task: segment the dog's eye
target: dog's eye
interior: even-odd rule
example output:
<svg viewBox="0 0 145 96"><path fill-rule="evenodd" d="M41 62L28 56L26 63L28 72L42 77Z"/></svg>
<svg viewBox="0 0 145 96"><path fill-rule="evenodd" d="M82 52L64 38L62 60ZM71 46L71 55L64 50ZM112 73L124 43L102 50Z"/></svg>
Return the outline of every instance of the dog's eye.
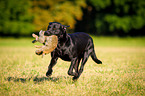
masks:
<svg viewBox="0 0 145 96"><path fill-rule="evenodd" d="M56 28L53 28L53 30L56 30Z"/></svg>

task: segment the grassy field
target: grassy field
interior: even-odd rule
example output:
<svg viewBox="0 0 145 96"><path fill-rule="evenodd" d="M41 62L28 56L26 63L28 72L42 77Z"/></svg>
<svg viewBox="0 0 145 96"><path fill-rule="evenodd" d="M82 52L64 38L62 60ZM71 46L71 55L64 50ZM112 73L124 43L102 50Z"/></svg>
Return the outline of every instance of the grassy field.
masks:
<svg viewBox="0 0 145 96"><path fill-rule="evenodd" d="M32 38L22 38L18 39L10 38L0 38L0 96L46 96L62 95L71 96L111 96L109 95L116 96L145 96L145 37L139 38L140 37L135 38L125 37L127 38L109 37L98 37L92 36L94 40L96 54L100 60L104 63L101 65L97 65L90 57L86 64L84 71L78 81L72 81L72 77L68 76L67 73L70 63L71 62L66 62L59 59L56 65L53 70L54 70L52 76L48 78L45 76L46 70L47 72L47 67L50 61L50 53L42 58L39 56L35 55L35 51L34 44L31 44Z"/></svg>

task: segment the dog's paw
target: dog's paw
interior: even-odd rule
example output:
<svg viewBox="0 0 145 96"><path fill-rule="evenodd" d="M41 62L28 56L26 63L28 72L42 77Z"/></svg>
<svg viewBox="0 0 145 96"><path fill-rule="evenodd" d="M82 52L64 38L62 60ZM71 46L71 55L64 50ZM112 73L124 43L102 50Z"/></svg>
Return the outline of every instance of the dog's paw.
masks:
<svg viewBox="0 0 145 96"><path fill-rule="evenodd" d="M47 71L46 74L47 78L48 77L52 75L52 69L51 71Z"/></svg>
<svg viewBox="0 0 145 96"><path fill-rule="evenodd" d="M78 80L79 76L74 76L73 78L73 82L74 81Z"/></svg>

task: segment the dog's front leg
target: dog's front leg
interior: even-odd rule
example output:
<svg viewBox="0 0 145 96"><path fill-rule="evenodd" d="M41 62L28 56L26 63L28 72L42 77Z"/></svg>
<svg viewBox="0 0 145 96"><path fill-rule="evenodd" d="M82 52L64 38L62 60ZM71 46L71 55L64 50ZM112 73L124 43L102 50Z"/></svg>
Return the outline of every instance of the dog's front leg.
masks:
<svg viewBox="0 0 145 96"><path fill-rule="evenodd" d="M73 72L73 67L74 69L75 64L77 64L77 59L79 58L75 57L77 58L73 58L71 61L71 64L69 70L68 71L68 75L74 76L78 76L78 73L77 72Z"/></svg>
<svg viewBox="0 0 145 96"><path fill-rule="evenodd" d="M52 75L53 70L52 69L53 67L57 62L58 57L54 58L52 58L49 66L48 67L48 71L46 73L47 78L48 76Z"/></svg>

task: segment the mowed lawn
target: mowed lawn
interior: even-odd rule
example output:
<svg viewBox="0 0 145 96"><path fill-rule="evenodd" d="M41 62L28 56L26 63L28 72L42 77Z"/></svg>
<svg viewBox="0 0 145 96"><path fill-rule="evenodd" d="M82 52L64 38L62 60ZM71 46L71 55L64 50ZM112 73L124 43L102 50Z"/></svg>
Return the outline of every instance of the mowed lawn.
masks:
<svg viewBox="0 0 145 96"><path fill-rule="evenodd" d="M101 65L97 65L90 57L85 66L84 71L80 77L77 81L73 81L71 75L70 77L67 73L71 62L62 61L60 58L57 63L53 69L53 73L51 77L46 77L45 74L51 58L49 54L43 57L35 55L35 51L34 44L31 44L32 38L21 38L17 39L13 38L0 38L0 96L52 96L56 95L77 96L111 96L109 95L116 96L145 96L145 37L138 37L134 38L128 37L124 38L112 37L98 37L92 36L94 41L96 54L100 60L104 63Z"/></svg>

